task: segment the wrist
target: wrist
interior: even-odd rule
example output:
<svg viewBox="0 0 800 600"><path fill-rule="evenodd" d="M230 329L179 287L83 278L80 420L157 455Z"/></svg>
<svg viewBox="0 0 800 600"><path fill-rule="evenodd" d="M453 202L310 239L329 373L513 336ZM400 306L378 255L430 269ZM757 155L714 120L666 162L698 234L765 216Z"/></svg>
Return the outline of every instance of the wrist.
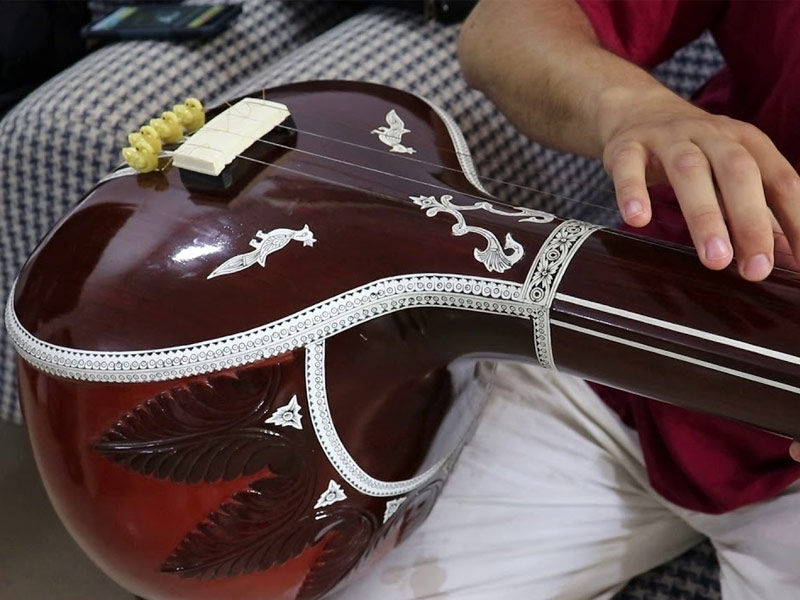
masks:
<svg viewBox="0 0 800 600"><path fill-rule="evenodd" d="M626 85L614 85L606 87L598 96L595 118L597 143L602 154L603 150L614 137L630 125L658 113L677 112L686 108L693 109L692 105L653 79L632 86Z"/></svg>

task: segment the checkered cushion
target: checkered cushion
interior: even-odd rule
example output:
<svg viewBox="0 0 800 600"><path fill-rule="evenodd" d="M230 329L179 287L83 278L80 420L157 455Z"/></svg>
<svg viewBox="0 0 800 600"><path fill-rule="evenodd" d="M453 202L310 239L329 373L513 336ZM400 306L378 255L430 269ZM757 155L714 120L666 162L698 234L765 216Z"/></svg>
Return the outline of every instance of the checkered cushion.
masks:
<svg viewBox="0 0 800 600"><path fill-rule="evenodd" d="M41 86L0 120L0 297L4 300L25 259L58 218L90 189L92 184L121 160L119 152L126 142L126 134L188 95L204 98L215 96L353 13L353 8L326 2L244 0L243 13L226 32L207 42L136 41L111 44L98 50ZM17 400L14 354L4 328L0 326L0 419L22 422Z"/></svg>
<svg viewBox="0 0 800 600"><path fill-rule="evenodd" d="M705 541L677 558L630 581L623 591L615 596L613 600L720 600L721 596L719 580L719 565L711 542Z"/></svg>

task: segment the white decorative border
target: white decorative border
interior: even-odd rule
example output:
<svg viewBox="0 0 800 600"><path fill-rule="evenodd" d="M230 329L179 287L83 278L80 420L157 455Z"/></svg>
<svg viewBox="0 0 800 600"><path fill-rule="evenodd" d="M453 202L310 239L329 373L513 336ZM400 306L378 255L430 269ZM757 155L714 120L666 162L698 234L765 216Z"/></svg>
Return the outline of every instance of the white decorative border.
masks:
<svg viewBox="0 0 800 600"><path fill-rule="evenodd" d="M541 247L531 266L523 286L522 296L532 304L541 307L531 315L535 355L540 365L548 369L556 369L552 350L549 313L559 285L571 261L585 240L593 233L602 227L577 220L566 220L555 227Z"/></svg>
<svg viewBox="0 0 800 600"><path fill-rule="evenodd" d="M442 459L421 474L411 479L393 482L382 481L374 478L362 470L346 449L336 430L329 408L326 386L325 365L325 349L324 340L306 346L306 375L307 399L312 423L319 442L330 462L350 486L364 494L375 497L389 497L405 494L425 483L439 471L446 459Z"/></svg>
<svg viewBox="0 0 800 600"><path fill-rule="evenodd" d="M447 130L456 151L456 155L463 173L469 182L479 191L491 197L493 196L483 187L478 176L469 148L461 130L452 117L445 111L424 97L413 94L433 109L434 111L445 124Z"/></svg>
<svg viewBox="0 0 800 600"><path fill-rule="evenodd" d="M535 358L542 367L548 369L555 369L555 363L553 358L549 314L549 309L539 308L531 317Z"/></svg>
<svg viewBox="0 0 800 600"><path fill-rule="evenodd" d="M48 343L36 338L21 325L13 307L15 284L12 288L6 308L5 319L10 338L23 358L38 369L56 376L87 381L131 383L169 380L233 368L289 352L297 348L325 339L359 324L392 312L417 307L439 307L529 318L537 308L522 299L522 286L517 283L480 277L430 273L399 276L381 279L336 296L276 321L244 332L189 345L141 351L94 351L73 349Z"/></svg>

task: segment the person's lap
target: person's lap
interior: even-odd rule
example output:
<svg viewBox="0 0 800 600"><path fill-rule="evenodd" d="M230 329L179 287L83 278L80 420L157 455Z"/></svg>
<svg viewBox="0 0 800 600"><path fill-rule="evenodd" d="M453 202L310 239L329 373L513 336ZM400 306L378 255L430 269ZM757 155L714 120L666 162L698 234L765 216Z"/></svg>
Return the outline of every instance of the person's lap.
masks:
<svg viewBox="0 0 800 600"><path fill-rule="evenodd" d="M499 366L494 389L476 434L464 451L430 518L412 537L387 556L377 568L343 592L347 600L432 598L520 600L533 598L562 599L610 598L632 577L674 557L696 544L702 538L650 491L635 435L620 423L583 381L524 365L505 362Z"/></svg>
<svg viewBox="0 0 800 600"><path fill-rule="evenodd" d="M719 556L724 600L789 600L797 597L800 579L795 566L800 529L800 484L773 500L717 516L688 511L663 500L650 486L636 437L582 380L536 367L504 362L499 368L482 422L462 455L431 516L416 533L338 597L350 600L410 600L415 599L504 600L609 598L635 576L683 553L706 535L711 537Z"/></svg>

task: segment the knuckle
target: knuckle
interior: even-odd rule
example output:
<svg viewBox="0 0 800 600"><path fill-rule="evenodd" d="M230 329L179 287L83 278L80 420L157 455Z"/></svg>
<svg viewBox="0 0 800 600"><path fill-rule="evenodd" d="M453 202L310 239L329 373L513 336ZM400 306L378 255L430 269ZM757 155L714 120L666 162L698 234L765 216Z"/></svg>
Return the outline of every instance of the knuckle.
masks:
<svg viewBox="0 0 800 600"><path fill-rule="evenodd" d="M749 223L744 225L734 226L734 237L738 243L748 247L763 247L764 250L770 245L772 237L772 229L766 224L757 224Z"/></svg>
<svg viewBox="0 0 800 600"><path fill-rule="evenodd" d="M737 180L747 179L756 176L760 176L759 170L757 164L754 159L745 149L740 147L726 151L723 157L722 164L722 168L727 176Z"/></svg>
<svg viewBox="0 0 800 600"><path fill-rule="evenodd" d="M800 176L793 170L787 169L778 173L774 179L774 187L779 196L786 197L795 197L800 196Z"/></svg>
<svg viewBox="0 0 800 600"><path fill-rule="evenodd" d="M642 181L632 177L627 177L621 179L615 180L614 183L618 196L624 199L632 196L636 196L640 195L645 186Z"/></svg>
<svg viewBox="0 0 800 600"><path fill-rule="evenodd" d="M642 148L639 143L632 140L621 140L611 149L610 156L612 165L616 166L620 164L629 163L635 161L641 161L643 156Z"/></svg>
<svg viewBox="0 0 800 600"><path fill-rule="evenodd" d="M750 123L736 120L731 118L727 118L728 126L742 139L760 142L764 140L766 136L758 127Z"/></svg>
<svg viewBox="0 0 800 600"><path fill-rule="evenodd" d="M705 171L708 167L708 161L704 154L698 149L684 149L676 153L670 161L670 165L675 172L685 175L693 174L699 171Z"/></svg>
<svg viewBox="0 0 800 600"><path fill-rule="evenodd" d="M699 229L708 230L714 228L717 224L722 222L721 212L717 207L700 207L686 211L685 216L688 223Z"/></svg>

